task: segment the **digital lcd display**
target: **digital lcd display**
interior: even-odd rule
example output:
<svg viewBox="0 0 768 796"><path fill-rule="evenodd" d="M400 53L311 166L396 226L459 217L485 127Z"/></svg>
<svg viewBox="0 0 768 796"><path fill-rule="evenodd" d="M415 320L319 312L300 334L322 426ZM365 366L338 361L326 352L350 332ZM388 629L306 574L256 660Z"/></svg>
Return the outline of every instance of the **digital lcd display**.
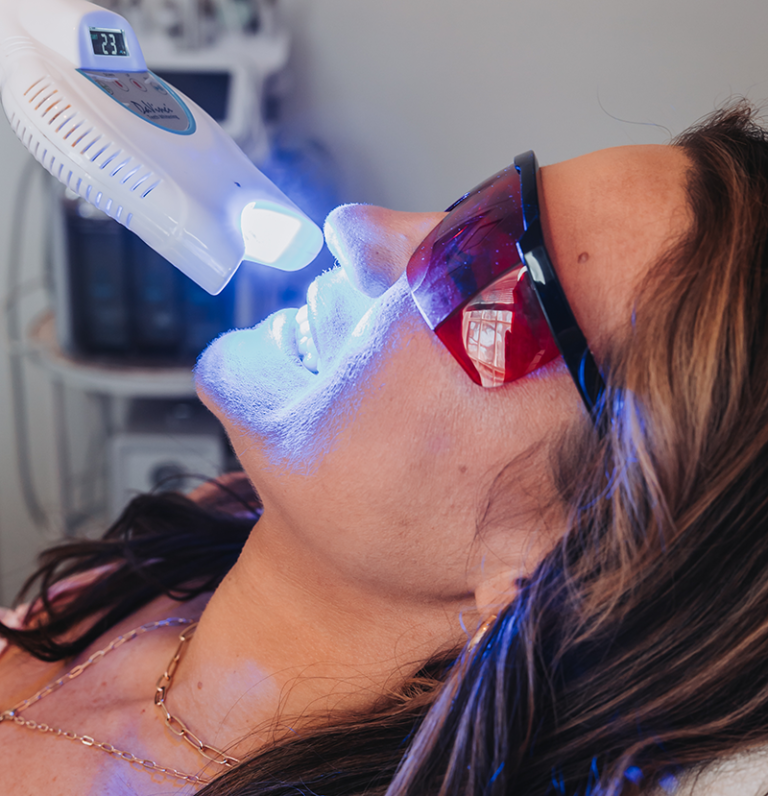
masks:
<svg viewBox="0 0 768 796"><path fill-rule="evenodd" d="M119 56L126 57L129 55L126 44L124 32L120 30L99 29L91 28L90 32L93 50L94 54L100 56Z"/></svg>

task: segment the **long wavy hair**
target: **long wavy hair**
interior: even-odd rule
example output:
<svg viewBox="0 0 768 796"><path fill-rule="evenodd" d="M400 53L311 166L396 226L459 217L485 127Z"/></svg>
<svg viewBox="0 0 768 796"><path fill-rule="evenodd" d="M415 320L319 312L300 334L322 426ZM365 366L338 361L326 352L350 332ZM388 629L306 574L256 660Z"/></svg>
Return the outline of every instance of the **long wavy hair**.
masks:
<svg viewBox="0 0 768 796"><path fill-rule="evenodd" d="M637 300L631 334L614 346L605 363L609 384L597 426L578 421L553 448L554 479L570 515L562 540L546 555L477 646L457 659L433 659L365 714L330 717L328 724L265 748L201 789L201 796L295 795L488 796L499 795L630 796L675 773L768 742L768 421L768 137L748 105L740 103L718 112L674 141L691 159L688 190L693 219L691 227L658 261ZM78 653L115 623L162 593L184 600L217 585L234 562L258 513L257 502L241 517L220 504L199 506L181 497L158 496L135 501L104 541L64 546L46 554L36 578L44 609L42 624L24 631L0 627L0 635L45 660L60 660ZM46 596L60 579L107 563L110 572L74 598L59 602Z"/></svg>
<svg viewBox="0 0 768 796"><path fill-rule="evenodd" d="M567 532L526 581L481 642L458 663L417 736L389 792L398 796L625 795L648 791L684 770L701 771L707 764L768 742L768 273L768 136L744 102L720 111L673 141L690 159L687 190L693 218L691 228L656 264L636 302L631 333L608 354L609 384L596 431L587 425L572 429L558 449L555 468L561 495L571 512Z"/></svg>

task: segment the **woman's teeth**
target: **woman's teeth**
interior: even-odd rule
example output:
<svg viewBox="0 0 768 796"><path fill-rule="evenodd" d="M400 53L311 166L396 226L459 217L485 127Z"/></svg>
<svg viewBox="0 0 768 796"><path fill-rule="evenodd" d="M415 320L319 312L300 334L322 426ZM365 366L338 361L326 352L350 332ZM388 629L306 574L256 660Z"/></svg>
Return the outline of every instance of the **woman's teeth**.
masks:
<svg viewBox="0 0 768 796"><path fill-rule="evenodd" d="M298 311L295 319L296 323L295 332L296 340L299 356L304 367L313 373L318 373L319 358L317 348L311 334L308 318L308 309L305 304Z"/></svg>

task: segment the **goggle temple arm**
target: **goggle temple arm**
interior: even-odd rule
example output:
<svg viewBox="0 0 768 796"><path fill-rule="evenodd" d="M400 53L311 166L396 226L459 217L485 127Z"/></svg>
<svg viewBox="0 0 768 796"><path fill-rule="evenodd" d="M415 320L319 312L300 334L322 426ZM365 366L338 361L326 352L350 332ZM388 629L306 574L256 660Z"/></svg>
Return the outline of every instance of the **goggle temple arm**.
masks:
<svg viewBox="0 0 768 796"><path fill-rule="evenodd" d="M527 223L526 229L517 244L521 260L525 263L545 318L587 410L593 415L605 389L605 382L565 296L545 247L540 218L538 215Z"/></svg>

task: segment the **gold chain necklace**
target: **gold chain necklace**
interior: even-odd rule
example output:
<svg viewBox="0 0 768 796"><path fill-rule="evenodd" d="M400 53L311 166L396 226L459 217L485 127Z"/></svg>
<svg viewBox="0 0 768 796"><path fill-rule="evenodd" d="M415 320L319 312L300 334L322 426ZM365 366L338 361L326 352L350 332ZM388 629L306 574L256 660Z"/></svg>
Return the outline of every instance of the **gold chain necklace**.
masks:
<svg viewBox="0 0 768 796"><path fill-rule="evenodd" d="M13 707L0 713L0 722L9 721L23 727L81 743L88 747L100 750L117 758L195 785L205 784L208 780L196 775L186 774L175 769L162 766L152 760L140 759L131 753L120 750L108 743L97 741L91 736L68 731L35 721L22 718L19 714L68 682L77 678L86 670L100 661L104 656L139 636L163 627L186 626L179 635L179 643L173 657L158 681L153 703L163 712L165 724L172 733L186 742L209 761L228 768L238 764L239 760L205 743L189 729L183 721L170 713L166 705L166 700L185 647L197 627L197 623L187 619L175 617L145 624L113 639L107 646L93 653L88 659Z"/></svg>

